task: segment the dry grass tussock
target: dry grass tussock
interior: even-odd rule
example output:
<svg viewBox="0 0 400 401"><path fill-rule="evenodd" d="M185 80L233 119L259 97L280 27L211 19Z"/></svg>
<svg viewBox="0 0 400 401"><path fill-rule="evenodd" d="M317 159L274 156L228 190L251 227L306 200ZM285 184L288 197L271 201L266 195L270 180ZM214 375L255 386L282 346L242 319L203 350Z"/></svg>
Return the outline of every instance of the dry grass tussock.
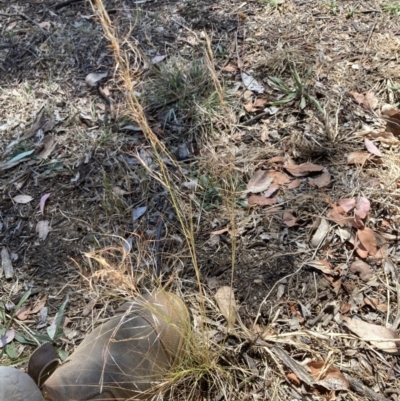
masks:
<svg viewBox="0 0 400 401"><path fill-rule="evenodd" d="M144 110L135 93L135 85L137 81L140 62L140 52L131 44L119 37L118 32L112 24L100 0L94 0L92 3L103 28L105 36L111 44L116 62L119 66L119 80L126 96L127 116L139 125L152 148L158 163L158 171L148 170L149 175L167 189L180 224L180 229L185 239L187 252L190 256L192 265L196 274L196 283L197 291L193 293L181 293L182 283L177 277L163 287L171 286L184 299L193 314L194 322L193 338L189 339L187 352L183 361L160 386L160 393L169 388L174 399L196 399L202 391L224 395L233 393L236 387L234 370L245 376L249 374L239 365L225 359L225 348L213 343L206 325L211 315L219 315L215 302L207 294L200 279L200 273L197 265L194 234L196 221L200 216L197 212L202 210L198 205L189 201L181 193L176 178L172 179L166 165L165 160L177 170L180 177L185 177L180 167L170 155L164 144L160 141L148 125ZM212 123L212 118L207 111L207 102L216 104L210 106L213 111L217 110L216 105L223 107L225 100L224 91L216 75L209 41L206 37L205 58L190 64L186 77L190 84L180 87L182 77L173 75L180 69L173 60L160 71L161 78L176 83L176 96L180 96L179 112L190 113L195 106L204 111L201 123L194 120L194 124L203 125L206 118ZM158 277L146 276L136 277L134 273L136 264L141 264L141 255L136 255L135 262L123 251L120 259L115 255L122 251L114 248L86 254L91 263L97 265L90 280L91 286L112 296L111 289L119 297L135 295L142 283L147 288L157 289L161 286ZM225 191L231 191L231 198L235 197L232 191L231 174L225 169L224 177L216 170L212 172L220 178ZM199 95L206 101L200 105L190 104L193 93L199 87L206 92ZM161 92L155 100L147 99L149 107L160 107L165 101ZM107 288L100 289L104 282L108 282ZM172 93L166 93L166 99L170 97ZM181 90L187 91L187 97ZM158 93L154 87L153 93ZM150 256L145 254L144 259ZM121 43L125 45L122 50Z"/></svg>

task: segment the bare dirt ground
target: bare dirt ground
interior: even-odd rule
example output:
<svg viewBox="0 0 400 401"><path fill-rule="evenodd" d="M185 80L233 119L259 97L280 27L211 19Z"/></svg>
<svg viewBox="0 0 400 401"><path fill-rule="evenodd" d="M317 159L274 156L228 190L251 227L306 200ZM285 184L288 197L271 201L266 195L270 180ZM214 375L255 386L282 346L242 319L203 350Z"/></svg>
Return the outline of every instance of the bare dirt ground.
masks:
<svg viewBox="0 0 400 401"><path fill-rule="evenodd" d="M158 178L160 171L156 155L137 122L129 118L119 67L96 12L86 1L0 1L0 106L0 158L2 274L0 278L2 365L24 366L29 355L44 338L62 302L67 298L63 336L54 340L63 359L97 323L108 317L125 298L160 284L153 272L161 270L161 281L188 301L197 323L199 282L194 272L197 265L207 302L209 337L213 347L224 347L217 362L227 370L222 375L231 386L204 384L211 377L206 375L190 397L216 400L328 398L398 400L400 293L398 278L399 157L400 113L397 109L400 87L400 4L395 2L265 0L212 2L207 0L165 1L108 1L103 3L133 66L140 70L134 91L143 106L150 127L177 163L165 161L180 199L181 212L191 223L197 258L193 259L186 245L186 237L167 189ZM226 324L213 297L222 285L233 288L242 327L253 337L226 332ZM21 312L15 307L27 290L31 290ZM17 337L3 347L7 328ZM217 98L218 81L225 99ZM4 274L11 264L14 274ZM130 44L140 51L129 53Z"/></svg>

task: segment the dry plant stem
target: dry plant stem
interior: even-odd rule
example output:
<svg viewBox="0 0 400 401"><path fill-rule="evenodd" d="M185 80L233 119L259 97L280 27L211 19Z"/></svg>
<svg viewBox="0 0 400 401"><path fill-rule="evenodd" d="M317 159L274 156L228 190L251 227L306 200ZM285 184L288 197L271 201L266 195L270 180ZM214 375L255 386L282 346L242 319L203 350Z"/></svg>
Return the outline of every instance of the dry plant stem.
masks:
<svg viewBox="0 0 400 401"><path fill-rule="evenodd" d="M207 65L211 73L214 83L214 84L217 89L218 94L220 103L222 105L224 105L225 101L224 102L223 90L220 83L218 79L218 76L215 69L215 65L213 61L213 55L211 46L211 42L207 34L205 34L206 46L206 55Z"/></svg>
<svg viewBox="0 0 400 401"><path fill-rule="evenodd" d="M197 262L193 232L192 219L186 220L181 211L176 194L177 190L173 184L162 156L168 157L172 164L176 166L180 172L180 167L169 154L166 148L158 139L149 126L144 112L142 107L134 92L134 84L132 78L132 74L139 75L137 66L130 66L128 55L124 55L121 51L118 39L118 35L115 30L101 0L90 0L91 4L97 15L101 23L105 36L109 41L114 53L115 60L118 65L125 88L127 106L131 113L132 118L137 122L146 137L151 144L155 154L164 182L163 184L168 190L189 250L195 273L197 282L199 286L200 300L202 308L205 314L205 304L199 270ZM136 54L140 53L134 46L130 44L130 49ZM132 67L137 67L133 71Z"/></svg>

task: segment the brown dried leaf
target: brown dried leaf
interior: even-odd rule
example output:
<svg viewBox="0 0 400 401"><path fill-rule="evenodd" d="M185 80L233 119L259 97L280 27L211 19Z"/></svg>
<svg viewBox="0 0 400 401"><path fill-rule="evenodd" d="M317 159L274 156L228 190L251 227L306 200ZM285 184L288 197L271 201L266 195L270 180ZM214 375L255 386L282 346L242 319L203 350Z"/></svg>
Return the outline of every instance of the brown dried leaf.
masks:
<svg viewBox="0 0 400 401"><path fill-rule="evenodd" d="M400 140L395 137L393 133L389 130L387 124L385 130L383 130L376 132L370 132L368 135L369 138L380 142L383 143L391 145L396 145L400 144Z"/></svg>
<svg viewBox="0 0 400 401"><path fill-rule="evenodd" d="M296 226L298 225L297 220L295 216L289 212L284 212L283 215L283 222L287 227L291 227Z"/></svg>
<svg viewBox="0 0 400 401"><path fill-rule="evenodd" d="M284 173L280 171L270 170L268 173L268 177L273 178L274 182L274 184L283 185L289 183L290 181L289 177Z"/></svg>
<svg viewBox="0 0 400 401"><path fill-rule="evenodd" d="M355 215L362 219L364 219L367 215L370 209L370 202L367 198L363 197L360 197L357 202L355 209Z"/></svg>
<svg viewBox="0 0 400 401"><path fill-rule="evenodd" d="M295 179L288 184L287 187L289 189L294 189L299 187L301 183L300 179L297 178Z"/></svg>
<svg viewBox="0 0 400 401"><path fill-rule="evenodd" d="M54 149L55 149L56 145L55 137L53 135L49 135L45 137L43 141L43 147L42 151L38 154L38 158L43 159L45 159L50 156L50 155Z"/></svg>
<svg viewBox="0 0 400 401"><path fill-rule="evenodd" d="M16 314L16 316L19 320L23 321L27 319L31 313L31 307L27 306L22 306L18 311Z"/></svg>
<svg viewBox="0 0 400 401"><path fill-rule="evenodd" d="M251 195L248 199L249 206L250 205L255 204L253 205L258 205L262 206L271 205L278 202L277 198L267 198L264 196L255 195Z"/></svg>
<svg viewBox="0 0 400 401"><path fill-rule="evenodd" d="M385 303L379 303L379 301L377 298L371 297L366 297L364 300L365 304L369 305L369 306L375 310L377 310L383 312L387 312L388 308L388 305Z"/></svg>
<svg viewBox="0 0 400 401"><path fill-rule="evenodd" d="M350 269L350 271L354 273L359 273L361 279L366 282L370 280L371 279L373 275L373 271L371 267L368 264L361 260L356 260L351 264Z"/></svg>
<svg viewBox="0 0 400 401"><path fill-rule="evenodd" d="M370 154L366 152L359 151L355 151L348 154L347 161L348 164L363 164L370 158Z"/></svg>
<svg viewBox="0 0 400 401"><path fill-rule="evenodd" d="M363 104L367 109L372 111L376 109L378 107L379 101L378 99L373 92L369 90L364 95L364 99Z"/></svg>
<svg viewBox="0 0 400 401"><path fill-rule="evenodd" d="M298 385L302 384L301 383L300 379L297 377L295 373L289 372L291 373L287 373L286 375L288 379L293 381Z"/></svg>
<svg viewBox="0 0 400 401"><path fill-rule="evenodd" d="M338 203L339 207L340 205L344 211L345 212L347 213L351 211L354 207L356 202L354 198L342 198Z"/></svg>
<svg viewBox="0 0 400 401"><path fill-rule="evenodd" d="M389 117L394 115L400 113L400 110L399 110L393 106L389 104L383 104L381 110L381 114Z"/></svg>
<svg viewBox="0 0 400 401"><path fill-rule="evenodd" d="M294 165L288 164L283 167L291 174L296 177L301 177L306 175L311 172L316 172L324 170L324 166L314 164L310 163L305 163L298 165Z"/></svg>
<svg viewBox="0 0 400 401"><path fill-rule="evenodd" d="M311 375L316 381L315 383L331 391L348 390L350 386L350 384L343 375L339 369L332 365L330 365L327 369L325 361L312 361L307 364L310 370Z"/></svg>
<svg viewBox="0 0 400 401"><path fill-rule="evenodd" d="M330 184L331 180L331 176L329 172L326 172L322 174L314 179L310 179L309 182L310 185L314 186L314 185L318 187L318 188L322 188Z"/></svg>
<svg viewBox="0 0 400 401"><path fill-rule="evenodd" d="M354 318L346 317L342 317L342 319L347 328L363 340L369 342L376 347L381 350L388 353L397 355L399 352L397 345L399 342L389 341L393 339L398 341L400 338L395 331L384 327L368 323L362 320Z"/></svg>
<svg viewBox="0 0 400 401"><path fill-rule="evenodd" d="M36 314L37 313L45 306L47 299L47 295L46 295L36 303L33 307L30 313L32 314Z"/></svg>
<svg viewBox="0 0 400 401"><path fill-rule="evenodd" d="M255 172L253 176L249 181L247 185L247 190L248 192L257 193L267 190L271 183L273 182L274 178L269 176L269 172L264 170L259 170Z"/></svg>
<svg viewBox="0 0 400 401"><path fill-rule="evenodd" d="M277 156L273 157L266 162L270 164L274 163L283 164L285 161L285 157L281 156Z"/></svg>
<svg viewBox="0 0 400 401"><path fill-rule="evenodd" d="M344 227L351 219L350 217L346 216L345 217L345 212L341 206L336 205L328 212L327 217L328 219L333 221L341 227Z"/></svg>
<svg viewBox="0 0 400 401"><path fill-rule="evenodd" d="M377 243L375 233L372 229L365 227L364 229L360 230L357 231L357 238L359 242L357 249L361 250L363 255L365 255L365 250L370 255L375 255L377 251Z"/></svg>
<svg viewBox="0 0 400 401"><path fill-rule="evenodd" d="M254 106L253 101L250 101L245 103L244 102L243 106L246 111L250 113L252 112L256 112L258 109L255 107Z"/></svg>
<svg viewBox="0 0 400 401"><path fill-rule="evenodd" d="M366 149L372 154L379 157L382 157L382 154L373 142L367 138L365 138L364 141Z"/></svg>
<svg viewBox="0 0 400 401"><path fill-rule="evenodd" d="M367 109L372 111L372 110L376 109L379 103L379 100L378 100L373 92L369 90L370 91L364 92L366 93L361 94L355 91L349 92L358 103L362 105Z"/></svg>
<svg viewBox="0 0 400 401"><path fill-rule="evenodd" d="M238 66L234 64L230 63L229 63L221 69L224 71L229 72L236 72L238 70Z"/></svg>
<svg viewBox="0 0 400 401"><path fill-rule="evenodd" d="M232 328L236 321L237 317L237 308L235 299L233 291L230 286L224 286L219 288L217 292L214 297L215 297L217 303L221 313L224 316L228 323L228 328Z"/></svg>
<svg viewBox="0 0 400 401"><path fill-rule="evenodd" d="M354 91L350 91L349 94L355 99L357 103L362 104L363 104L365 96L364 95Z"/></svg>

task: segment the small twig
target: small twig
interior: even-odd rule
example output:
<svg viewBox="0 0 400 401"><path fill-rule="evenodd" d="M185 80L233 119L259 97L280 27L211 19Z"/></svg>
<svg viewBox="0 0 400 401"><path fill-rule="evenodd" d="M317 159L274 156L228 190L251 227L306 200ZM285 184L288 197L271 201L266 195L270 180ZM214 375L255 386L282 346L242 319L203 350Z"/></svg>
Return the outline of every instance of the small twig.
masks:
<svg viewBox="0 0 400 401"><path fill-rule="evenodd" d="M159 221L156 228L155 233L155 244L154 248L155 256L155 275L156 277L160 277L161 271L161 258L160 249L161 243L162 229L164 224L162 219L162 215L165 211L167 206L167 202L165 199L162 209L161 209Z"/></svg>
<svg viewBox="0 0 400 401"><path fill-rule="evenodd" d="M271 114L272 113L268 110L269 111L265 111L249 119L242 123L240 124L246 126L258 121L260 119Z"/></svg>
<svg viewBox="0 0 400 401"><path fill-rule="evenodd" d="M0 13L0 16L15 17L19 17L24 19L30 22L38 27L44 35L48 36L49 35L37 22L33 20L23 13L14 13L10 14L6 13Z"/></svg>

